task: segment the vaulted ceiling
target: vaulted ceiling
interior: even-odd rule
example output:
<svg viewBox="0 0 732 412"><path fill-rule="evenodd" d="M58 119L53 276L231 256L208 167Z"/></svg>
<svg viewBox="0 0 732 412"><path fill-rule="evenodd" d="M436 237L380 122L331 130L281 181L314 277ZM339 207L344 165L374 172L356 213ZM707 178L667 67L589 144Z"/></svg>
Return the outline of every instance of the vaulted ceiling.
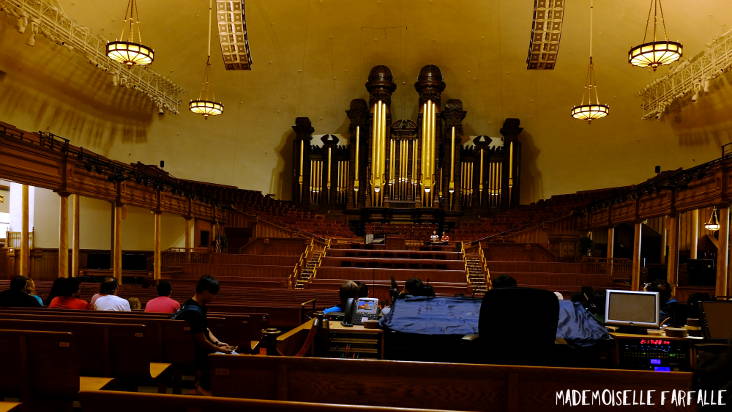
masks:
<svg viewBox="0 0 732 412"><path fill-rule="evenodd" d="M368 96L363 84L370 68L380 63L390 67L398 87L392 100L393 118L416 118L417 98L413 85L420 68L428 63L440 66L447 86L442 98L461 98L467 114L465 133L496 136L504 117L519 117L525 129L522 198L524 203L554 194L637 182L651 175L655 164L667 169L708 161L719 154L719 145L730 140L731 124L726 96L730 94L726 76L714 83L714 90L689 107L677 110L660 120L641 120L639 89L670 69L644 70L630 66L625 58L629 47L642 41L649 0L595 0L595 59L600 99L611 106L610 116L591 125L571 119L568 112L581 96L588 55L589 0L567 0L558 64L554 70L526 70L526 62L534 1L522 0L246 0L249 40L254 61L253 71L225 71L218 47L214 47L213 86L225 106L225 115L205 120L185 111L186 100L198 96L206 50L207 0L138 0L144 41L155 48L157 58L151 67L185 88L181 113L159 115L153 106L130 90L121 97L105 76L64 48L40 39L34 47L24 46L25 36L14 31L12 19L0 18L0 69L8 74L0 82L0 92L14 91L11 97L0 98L0 119L24 128L49 130L117 159L153 163L166 160L166 169L178 176L235 185L288 196L291 126L296 116L310 116L317 133L347 133L346 110L351 99ZM684 43L686 60L701 52L710 41L730 29L732 13L728 0L664 0L663 5L671 38ZM59 0L66 14L110 39L117 36L127 0Z"/></svg>

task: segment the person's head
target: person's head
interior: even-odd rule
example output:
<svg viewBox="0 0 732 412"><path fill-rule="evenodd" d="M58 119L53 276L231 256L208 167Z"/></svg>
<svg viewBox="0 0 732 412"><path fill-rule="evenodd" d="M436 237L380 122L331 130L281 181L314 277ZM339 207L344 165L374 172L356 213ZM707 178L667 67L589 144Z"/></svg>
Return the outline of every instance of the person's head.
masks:
<svg viewBox="0 0 732 412"><path fill-rule="evenodd" d="M358 297L360 298L364 298L369 296L368 287L366 283L359 281L354 282L357 284L359 288L359 292Z"/></svg>
<svg viewBox="0 0 732 412"><path fill-rule="evenodd" d="M408 295L416 296L420 296L422 290L424 285L421 279L417 278L409 278L405 283L405 290Z"/></svg>
<svg viewBox="0 0 732 412"><path fill-rule="evenodd" d="M644 286L644 290L650 292L658 292L660 304L662 305L669 301L671 297L671 286L667 281L663 280L657 280Z"/></svg>
<svg viewBox="0 0 732 412"><path fill-rule="evenodd" d="M219 282L213 277L209 275L203 275L199 280L196 287L196 293L195 297L198 302L205 305L213 301L220 288Z"/></svg>
<svg viewBox="0 0 732 412"><path fill-rule="evenodd" d="M79 292L79 283L77 279L71 278L62 278L60 290L58 294L60 296L67 297L78 296Z"/></svg>
<svg viewBox="0 0 732 412"><path fill-rule="evenodd" d="M357 299L359 296L360 288L356 282L349 280L342 282L339 291L339 296L342 307L346 307L345 306L349 298Z"/></svg>
<svg viewBox="0 0 732 412"><path fill-rule="evenodd" d="M105 278L105 280L101 283L99 291L100 294L105 295L112 295L116 293L118 286L116 279L112 278Z"/></svg>
<svg viewBox="0 0 732 412"><path fill-rule="evenodd" d="M508 275L500 275L492 281L492 285L494 289L507 288L517 287L517 281L512 277Z"/></svg>
<svg viewBox="0 0 732 412"><path fill-rule="evenodd" d="M143 307L142 306L140 299L136 297L130 297L128 300L131 310L139 310Z"/></svg>
<svg viewBox="0 0 732 412"><path fill-rule="evenodd" d="M169 281L165 280L160 280L157 285L156 287L158 296L163 296L168 297L171 295L172 291L172 287Z"/></svg>
<svg viewBox="0 0 732 412"><path fill-rule="evenodd" d="M11 281L10 286L10 290L15 291L21 292L25 292L26 287L28 280L29 279L23 276L15 276Z"/></svg>
<svg viewBox="0 0 732 412"><path fill-rule="evenodd" d="M36 289L35 282L31 279L27 279L26 285L25 288L25 292L32 295L36 293Z"/></svg>

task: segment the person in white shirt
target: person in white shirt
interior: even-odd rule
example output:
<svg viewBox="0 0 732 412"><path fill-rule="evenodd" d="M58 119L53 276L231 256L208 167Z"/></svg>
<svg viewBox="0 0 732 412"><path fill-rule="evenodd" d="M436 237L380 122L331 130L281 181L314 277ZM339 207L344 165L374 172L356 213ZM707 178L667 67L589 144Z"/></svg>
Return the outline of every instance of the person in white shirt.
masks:
<svg viewBox="0 0 732 412"><path fill-rule="evenodd" d="M118 286L116 279L112 278L104 280L100 287L99 297L93 303L94 310L101 311L131 311L129 303L127 300L115 295Z"/></svg>

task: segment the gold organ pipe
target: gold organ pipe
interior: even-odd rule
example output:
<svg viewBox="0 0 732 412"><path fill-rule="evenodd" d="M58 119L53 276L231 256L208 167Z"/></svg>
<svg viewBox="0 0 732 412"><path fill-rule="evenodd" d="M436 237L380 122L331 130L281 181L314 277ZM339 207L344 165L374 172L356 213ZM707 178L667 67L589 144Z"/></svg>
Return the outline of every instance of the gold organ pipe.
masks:
<svg viewBox="0 0 732 412"><path fill-rule="evenodd" d="M393 185L394 181L395 169L394 171L395 159L394 160L395 153L395 146L394 141L393 139L389 139L389 185Z"/></svg>
<svg viewBox="0 0 732 412"><path fill-rule="evenodd" d="M483 181L484 165L484 149L480 148L480 160L479 181L479 189L480 203L482 204Z"/></svg>
<svg viewBox="0 0 732 412"><path fill-rule="evenodd" d="M360 130L360 126L356 126L356 131L355 162L354 191L358 191L359 187L359 164Z"/></svg>
<svg viewBox="0 0 732 412"><path fill-rule="evenodd" d="M304 151L304 140L301 140L300 151L300 167L299 172L298 183L300 191L300 201L302 201L303 193L303 180Z"/></svg>
<svg viewBox="0 0 732 412"><path fill-rule="evenodd" d="M378 158L378 124L379 120L378 111L378 101L374 106L373 114L372 135L372 142L371 165L371 174L370 179L372 188L376 189L376 176L378 172L378 166L377 168Z"/></svg>
<svg viewBox="0 0 732 412"><path fill-rule="evenodd" d="M450 174L449 189L450 193L454 192L454 173L455 151L455 129L454 125L451 129L451 159Z"/></svg>
<svg viewBox="0 0 732 412"><path fill-rule="evenodd" d="M331 184L331 175L332 155L332 148L328 147L328 162L327 173L326 180L327 178L326 189L329 193L330 192Z"/></svg>
<svg viewBox="0 0 732 412"><path fill-rule="evenodd" d="M421 179L421 183L424 189L426 171L427 167L425 159L427 158L426 154L427 148L426 143L428 139L427 134L426 126L427 122L427 103L424 103L423 108L422 124L421 133L421 152L420 161Z"/></svg>

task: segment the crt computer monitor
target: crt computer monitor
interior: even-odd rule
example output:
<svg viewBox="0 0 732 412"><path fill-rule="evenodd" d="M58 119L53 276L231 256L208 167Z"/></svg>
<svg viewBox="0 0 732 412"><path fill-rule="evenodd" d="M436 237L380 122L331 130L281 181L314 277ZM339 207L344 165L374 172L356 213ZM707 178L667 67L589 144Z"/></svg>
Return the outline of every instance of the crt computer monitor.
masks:
<svg viewBox="0 0 732 412"><path fill-rule="evenodd" d="M706 339L721 341L732 341L732 301L705 301L701 303L701 310L703 321L703 331Z"/></svg>
<svg viewBox="0 0 732 412"><path fill-rule="evenodd" d="M607 290L605 306L605 323L611 325L650 328L656 328L660 326L659 311L659 296L658 292L647 292L620 290Z"/></svg>

